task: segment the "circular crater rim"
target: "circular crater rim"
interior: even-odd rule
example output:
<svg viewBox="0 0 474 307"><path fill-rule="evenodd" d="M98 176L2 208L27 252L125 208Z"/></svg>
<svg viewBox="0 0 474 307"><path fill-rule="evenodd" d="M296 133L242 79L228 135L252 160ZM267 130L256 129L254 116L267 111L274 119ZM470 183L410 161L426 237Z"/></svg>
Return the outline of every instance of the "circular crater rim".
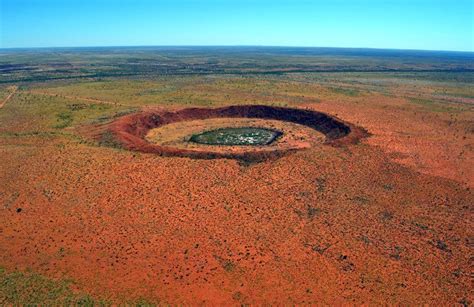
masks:
<svg viewBox="0 0 474 307"><path fill-rule="evenodd" d="M362 128L325 113L309 109L304 109L264 105L234 105L216 108L184 108L175 110L157 109L148 109L120 117L110 123L98 127L91 132L96 140L100 143L104 136L112 140L113 146L134 151L172 157L186 157L198 159L212 159L221 158L234 159L258 162L273 158L277 158L295 151L291 149L283 150L276 149L269 151L230 152L222 151L199 151L191 149L176 148L171 146L164 146L151 143L145 138L149 130L173 123L184 121L217 118L249 118L285 121L306 126L324 134L325 140L323 144L333 146L344 146L357 143L362 139L368 137L369 133Z"/></svg>

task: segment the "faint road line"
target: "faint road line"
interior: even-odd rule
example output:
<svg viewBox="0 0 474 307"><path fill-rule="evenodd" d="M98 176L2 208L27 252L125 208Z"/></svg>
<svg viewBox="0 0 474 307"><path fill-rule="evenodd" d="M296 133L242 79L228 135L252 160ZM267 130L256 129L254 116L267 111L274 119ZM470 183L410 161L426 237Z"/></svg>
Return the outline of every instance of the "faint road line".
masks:
<svg viewBox="0 0 474 307"><path fill-rule="evenodd" d="M44 95L53 97L57 97L75 100L80 100L94 103L98 103L114 105L121 105L121 104L114 102L97 99L92 98L88 98L76 96L64 95L39 91L38 91L32 90L34 91L29 91L29 93L34 94Z"/></svg>
<svg viewBox="0 0 474 307"><path fill-rule="evenodd" d="M12 91L0 104L0 109L4 107L6 103L10 100L13 95L17 92L18 88L17 86L13 86L13 90Z"/></svg>

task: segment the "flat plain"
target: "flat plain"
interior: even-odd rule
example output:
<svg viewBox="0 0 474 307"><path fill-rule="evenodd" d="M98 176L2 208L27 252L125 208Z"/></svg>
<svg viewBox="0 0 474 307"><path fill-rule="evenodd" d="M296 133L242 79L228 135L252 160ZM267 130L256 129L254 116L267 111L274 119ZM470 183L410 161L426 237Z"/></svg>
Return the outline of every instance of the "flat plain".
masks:
<svg viewBox="0 0 474 307"><path fill-rule="evenodd" d="M472 266L474 242L474 55L470 53L355 49L224 47L103 48L0 50L0 300L0 304L223 304L443 304L472 305ZM273 128L283 131L282 137L261 150L285 149L285 154L257 161L234 158L198 158L147 153L123 146L115 131L106 129L127 116L159 110L161 115L189 108L207 109L250 105L320 112L367 133L355 142L325 144L323 134L297 124L260 118L202 119L198 125L184 119L150 131L149 140L158 135L174 146L221 152L256 149L186 144L186 137L213 128L248 126Z"/></svg>

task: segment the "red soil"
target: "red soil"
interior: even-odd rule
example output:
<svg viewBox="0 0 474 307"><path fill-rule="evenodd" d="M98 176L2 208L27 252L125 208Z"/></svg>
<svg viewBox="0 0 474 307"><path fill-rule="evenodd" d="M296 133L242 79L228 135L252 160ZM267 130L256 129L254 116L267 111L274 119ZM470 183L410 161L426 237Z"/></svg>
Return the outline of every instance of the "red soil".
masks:
<svg viewBox="0 0 474 307"><path fill-rule="evenodd" d="M407 105L406 100L401 98L391 98L373 95L366 97L355 107L342 101L324 101L316 105L317 109L332 115L336 115L348 121L364 127L373 136L366 139L365 143L379 147L395 161L425 174L443 177L459 182L468 187L474 188L474 135L473 111L456 113L448 112L429 112L423 108Z"/></svg>
<svg viewBox="0 0 474 307"><path fill-rule="evenodd" d="M420 173L416 167L397 164L387 152L383 139L401 144L400 138L387 138L388 131L414 132L410 115L399 111L391 120L385 111L367 107L352 111L343 105L321 103L319 109L368 128L375 135L360 144L350 142L344 146L321 146L295 152L273 161L266 161L246 167L231 159L200 160L140 153L93 146L72 140L53 138L47 140L30 137L0 139L1 168L0 177L0 263L10 269L32 269L49 277L74 279L79 290L121 301L141 297L176 304L343 304L425 304L442 305L472 302L473 214L474 193L464 183L468 179L457 173L436 177L430 167ZM428 147L415 147L408 141L409 154L427 151ZM428 155L419 154L425 164L431 166ZM434 152L441 146L452 146L448 142L433 145ZM450 130L436 122L441 132Z"/></svg>

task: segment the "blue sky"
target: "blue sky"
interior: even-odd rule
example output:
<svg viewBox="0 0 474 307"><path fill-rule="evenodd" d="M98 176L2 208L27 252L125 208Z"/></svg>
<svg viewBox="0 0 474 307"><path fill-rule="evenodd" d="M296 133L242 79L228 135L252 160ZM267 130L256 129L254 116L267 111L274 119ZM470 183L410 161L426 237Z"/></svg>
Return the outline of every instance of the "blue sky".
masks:
<svg viewBox="0 0 474 307"><path fill-rule="evenodd" d="M284 46L351 47L473 51L473 0L293 0L95 0L0 0L0 48L25 47L165 45L259 45Z"/></svg>

